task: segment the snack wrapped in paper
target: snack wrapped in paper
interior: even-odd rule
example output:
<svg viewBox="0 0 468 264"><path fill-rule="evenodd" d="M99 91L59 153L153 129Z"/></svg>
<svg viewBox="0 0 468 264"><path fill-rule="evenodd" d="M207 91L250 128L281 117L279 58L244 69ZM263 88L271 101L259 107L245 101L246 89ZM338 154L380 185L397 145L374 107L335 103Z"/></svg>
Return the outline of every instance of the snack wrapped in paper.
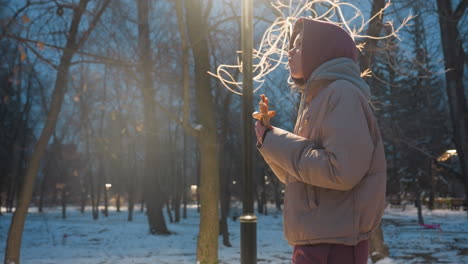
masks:
<svg viewBox="0 0 468 264"><path fill-rule="evenodd" d="M259 103L259 111L254 111L256 112L252 113L252 117L255 119L260 120L265 127L269 128L271 127L270 123L270 119L276 115L276 111L269 111L268 108L268 98L263 94L259 96L261 99Z"/></svg>

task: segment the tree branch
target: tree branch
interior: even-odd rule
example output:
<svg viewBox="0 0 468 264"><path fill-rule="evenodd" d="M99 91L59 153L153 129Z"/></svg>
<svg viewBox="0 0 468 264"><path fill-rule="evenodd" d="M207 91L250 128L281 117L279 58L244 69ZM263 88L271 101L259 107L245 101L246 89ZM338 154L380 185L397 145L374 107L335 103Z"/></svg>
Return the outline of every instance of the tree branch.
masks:
<svg viewBox="0 0 468 264"><path fill-rule="evenodd" d="M49 60L44 57L39 53L27 42L23 43L40 59L50 65L53 69L58 70L58 66L54 64Z"/></svg>
<svg viewBox="0 0 468 264"><path fill-rule="evenodd" d="M9 30L8 29L13 22L14 21L15 21L18 15L31 5L30 0L28 0L24 6L18 9L8 22L4 28L5 32Z"/></svg>
<svg viewBox="0 0 468 264"><path fill-rule="evenodd" d="M464 13L468 5L468 0L461 0L461 1L453 14L453 17L455 20L457 24L461 17Z"/></svg>
<svg viewBox="0 0 468 264"><path fill-rule="evenodd" d="M103 56L77 50L75 53L79 55L86 56L97 59L103 62L104 63L117 64L121 66L125 66L130 67L136 66L137 64L131 62L113 59L108 57ZM37 43L41 41L28 39L21 37L13 35L8 34L4 36L18 41L27 42ZM61 47L56 45L49 44L41 42L46 47L52 48L63 51L67 51L71 50L65 47Z"/></svg>
<svg viewBox="0 0 468 264"><path fill-rule="evenodd" d="M81 39L79 39L77 43L77 47L81 47L83 44L89 37L91 33L99 21L102 14L107 7L110 2L110 0L106 0L98 12L93 18L92 22L91 22L89 27L83 35Z"/></svg>
<svg viewBox="0 0 468 264"><path fill-rule="evenodd" d="M182 51L183 79L183 120L184 124L188 124L189 120L189 101L190 103L189 97L190 93L189 92L189 69L188 60L189 52L186 37L186 33L185 22L183 18L183 4L181 0L176 0L176 12L178 20L179 33L181 40Z"/></svg>

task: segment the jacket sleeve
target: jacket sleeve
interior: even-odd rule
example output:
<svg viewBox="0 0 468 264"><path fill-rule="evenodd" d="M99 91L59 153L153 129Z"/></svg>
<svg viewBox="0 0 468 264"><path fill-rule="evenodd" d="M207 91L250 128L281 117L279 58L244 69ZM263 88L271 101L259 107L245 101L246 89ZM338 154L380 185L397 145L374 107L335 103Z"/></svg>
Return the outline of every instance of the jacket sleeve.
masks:
<svg viewBox="0 0 468 264"><path fill-rule="evenodd" d="M289 182L288 179L287 172L279 166L271 161L272 160L265 156L263 156L263 157L265 161L269 166L275 175L282 183L286 184ZM256 148L259 149L262 147L262 143L261 145L257 140ZM266 133L271 131L272 130L267 130L264 135L263 137L263 141L268 133Z"/></svg>
<svg viewBox="0 0 468 264"><path fill-rule="evenodd" d="M285 184L288 183L288 176L286 171L270 160L264 157L264 158L266 162L272 170L275 175L281 182Z"/></svg>
<svg viewBox="0 0 468 264"><path fill-rule="evenodd" d="M336 89L330 98L327 112L320 129L323 148L319 148L310 140L281 129L275 128L269 132L260 150L263 156L286 171L291 176L302 182L324 188L339 190L350 190L359 182L369 169L374 147L361 100L357 91L350 87L341 87Z"/></svg>

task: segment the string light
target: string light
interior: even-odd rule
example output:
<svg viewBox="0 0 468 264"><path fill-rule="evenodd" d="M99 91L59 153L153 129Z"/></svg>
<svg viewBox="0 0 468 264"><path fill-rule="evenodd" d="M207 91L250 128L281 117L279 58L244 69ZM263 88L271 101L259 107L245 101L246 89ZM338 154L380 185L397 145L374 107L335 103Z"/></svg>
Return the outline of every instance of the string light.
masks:
<svg viewBox="0 0 468 264"><path fill-rule="evenodd" d="M362 39L385 39L391 37L399 38L397 34L413 17L411 14L403 20L399 27L395 28L392 21L385 22L385 26L391 29L382 36L369 36L364 33L366 26L373 20L381 17L386 9L392 4L389 0L384 7L372 17L366 20L361 10L351 3L342 2L338 0L302 0L298 1L288 0L278 0L272 4L273 8L280 14L276 19L265 31L261 39L258 49L254 49L253 54L253 71L254 93L261 88L265 81L265 77L277 68L281 66L287 69L289 35L290 36L295 22L298 18L303 17L326 21L333 23L341 27L349 33L353 40ZM236 72L242 72L242 64L240 58L241 51L237 51L237 65L222 64L217 67L216 73L208 72L212 76L217 78L229 91L235 94L242 95L242 81L235 79ZM371 70L365 69L361 76L369 76ZM365 43L360 43L356 46L361 52ZM292 80L290 78L287 83L292 84ZM313 8L320 5L319 9Z"/></svg>

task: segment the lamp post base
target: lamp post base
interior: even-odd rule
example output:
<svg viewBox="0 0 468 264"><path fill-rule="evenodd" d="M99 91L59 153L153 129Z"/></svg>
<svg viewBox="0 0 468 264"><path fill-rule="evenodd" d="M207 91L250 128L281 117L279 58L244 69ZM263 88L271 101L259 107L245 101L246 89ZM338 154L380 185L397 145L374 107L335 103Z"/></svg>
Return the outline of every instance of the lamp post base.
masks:
<svg viewBox="0 0 468 264"><path fill-rule="evenodd" d="M241 264L255 264L257 261L256 242L257 238L256 233L257 217L253 214L243 214L239 219L241 226Z"/></svg>

